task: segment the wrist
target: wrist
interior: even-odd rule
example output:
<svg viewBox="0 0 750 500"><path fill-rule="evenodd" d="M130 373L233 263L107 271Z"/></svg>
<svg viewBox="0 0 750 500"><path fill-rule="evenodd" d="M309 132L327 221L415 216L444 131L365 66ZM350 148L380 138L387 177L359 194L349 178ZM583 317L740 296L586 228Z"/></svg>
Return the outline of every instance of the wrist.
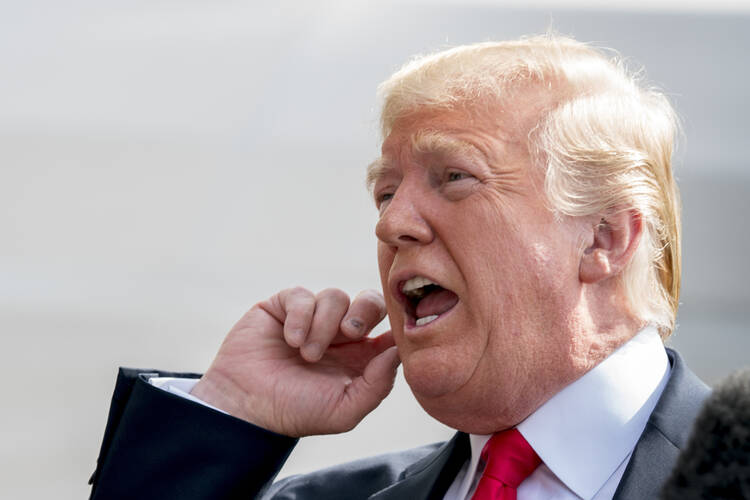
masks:
<svg viewBox="0 0 750 500"><path fill-rule="evenodd" d="M269 400L247 392L229 376L210 368L197 382L190 392L191 395L212 406L232 416L247 422L265 430L281 435L298 438L304 434L292 432L278 424L273 415Z"/></svg>
<svg viewBox="0 0 750 500"><path fill-rule="evenodd" d="M189 394L199 399L208 405L216 408L230 415L252 423L258 425L245 415L242 406L239 402L241 398L232 394L237 394L239 390L231 381L224 377L217 376L209 371L202 377L198 381L191 390Z"/></svg>

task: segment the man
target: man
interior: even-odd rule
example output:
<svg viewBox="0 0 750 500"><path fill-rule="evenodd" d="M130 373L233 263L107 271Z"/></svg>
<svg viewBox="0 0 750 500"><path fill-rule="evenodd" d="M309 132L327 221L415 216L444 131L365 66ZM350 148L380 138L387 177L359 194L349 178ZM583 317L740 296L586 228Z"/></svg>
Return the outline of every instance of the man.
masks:
<svg viewBox="0 0 750 500"><path fill-rule="evenodd" d="M376 228L383 295L366 291L353 300L334 288L315 294L301 288L285 290L254 306L231 330L208 371L197 381L171 380L166 372L121 371L94 481L93 498L249 498L259 494L280 498L493 498L651 498L657 495L708 391L661 342L673 329L679 290L679 199L670 166L676 118L662 94L639 86L618 63L571 39L546 36L460 47L410 62L382 85L382 156L369 167L368 178L380 215ZM269 485L299 436L349 431L390 392L399 361L415 397L431 416L460 431L449 443L357 463ZM511 452L528 463L515 479L494 480L496 466ZM392 331L373 339L365 336L387 311Z"/></svg>

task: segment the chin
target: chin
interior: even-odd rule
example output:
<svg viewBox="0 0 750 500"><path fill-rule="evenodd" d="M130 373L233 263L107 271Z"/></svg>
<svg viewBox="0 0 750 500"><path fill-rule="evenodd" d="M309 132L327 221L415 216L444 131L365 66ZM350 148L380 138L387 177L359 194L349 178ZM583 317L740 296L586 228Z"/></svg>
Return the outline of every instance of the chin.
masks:
<svg viewBox="0 0 750 500"><path fill-rule="evenodd" d="M417 398L423 408L428 414L448 427L470 434L488 435L514 427L526 418L529 413L519 413L514 410L510 412L508 408L489 411L484 403L473 406L471 402L462 401L458 398L453 398L449 401L427 400L423 401Z"/></svg>
<svg viewBox="0 0 750 500"><path fill-rule="evenodd" d="M440 347L423 348L401 359L406 380L417 399L437 399L450 396L458 392L462 386L466 384L469 378L464 372L471 374L473 370L462 370L456 366L455 361L446 356L440 356Z"/></svg>
<svg viewBox="0 0 750 500"><path fill-rule="evenodd" d="M488 405L486 400L466 397L463 393L448 394L438 397L426 397L415 392L415 397L424 410L431 416L445 425L454 429L471 434L490 434L513 427L524 419L526 415L521 415L507 407L503 408L492 405Z"/></svg>
<svg viewBox="0 0 750 500"><path fill-rule="evenodd" d="M418 356L413 356L408 362L404 362L404 376L420 406L431 416L445 425L460 431L473 434L490 434L515 426L533 411L535 406L524 398L519 401L515 394L504 392L502 385L493 385L489 391L486 386L481 389L477 387L477 380L471 381L472 370L458 368L455 363L440 363L432 359L430 363L420 363Z"/></svg>

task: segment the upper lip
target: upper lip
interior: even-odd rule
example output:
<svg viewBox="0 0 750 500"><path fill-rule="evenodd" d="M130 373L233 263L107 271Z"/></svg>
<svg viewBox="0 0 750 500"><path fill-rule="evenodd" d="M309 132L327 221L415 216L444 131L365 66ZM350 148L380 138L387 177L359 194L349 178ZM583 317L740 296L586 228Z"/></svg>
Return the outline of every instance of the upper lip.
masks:
<svg viewBox="0 0 750 500"><path fill-rule="evenodd" d="M392 294L399 301L406 311L413 315L414 313L412 305L410 301L402 291L402 288L405 282L412 278L419 276L426 278L439 286L447 289L442 283L431 274L414 270L404 270L392 274L389 286Z"/></svg>

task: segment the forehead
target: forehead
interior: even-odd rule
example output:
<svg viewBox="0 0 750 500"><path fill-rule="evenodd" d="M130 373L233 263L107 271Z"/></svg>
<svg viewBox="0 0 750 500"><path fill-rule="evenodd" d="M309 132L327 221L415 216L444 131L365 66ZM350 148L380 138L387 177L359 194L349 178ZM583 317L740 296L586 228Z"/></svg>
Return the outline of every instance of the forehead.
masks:
<svg viewBox="0 0 750 500"><path fill-rule="evenodd" d="M509 119L511 112L500 109L496 116L491 117L488 113L479 113L473 110L459 109L460 110L441 111L425 110L396 120L383 143L381 156L369 165L367 171L367 183L370 188L382 177L396 169L404 154L415 158L436 157L453 158L457 157L481 160L484 164L491 164L508 149L520 144L525 147L525 142L517 132L515 120Z"/></svg>
<svg viewBox="0 0 750 500"><path fill-rule="evenodd" d="M486 160L487 155L483 148L475 143L449 131L444 131L428 128L417 128L408 133L399 133L397 140L392 133L386 140L383 147L383 154L369 165L367 171L367 182L370 187L381 177L391 170L395 168L396 156L405 146L411 154L418 155L444 157L458 156L480 158Z"/></svg>

